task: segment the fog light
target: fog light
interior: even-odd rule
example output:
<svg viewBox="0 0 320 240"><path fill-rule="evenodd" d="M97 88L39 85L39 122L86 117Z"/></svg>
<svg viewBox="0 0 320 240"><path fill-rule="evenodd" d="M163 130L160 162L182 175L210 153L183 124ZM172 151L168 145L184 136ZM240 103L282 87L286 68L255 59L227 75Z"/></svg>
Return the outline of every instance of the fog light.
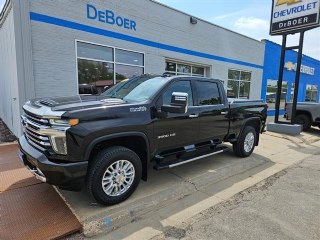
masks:
<svg viewBox="0 0 320 240"><path fill-rule="evenodd" d="M66 155L67 153L66 138L64 137L52 137L50 138L51 140L52 146L54 151L59 154Z"/></svg>

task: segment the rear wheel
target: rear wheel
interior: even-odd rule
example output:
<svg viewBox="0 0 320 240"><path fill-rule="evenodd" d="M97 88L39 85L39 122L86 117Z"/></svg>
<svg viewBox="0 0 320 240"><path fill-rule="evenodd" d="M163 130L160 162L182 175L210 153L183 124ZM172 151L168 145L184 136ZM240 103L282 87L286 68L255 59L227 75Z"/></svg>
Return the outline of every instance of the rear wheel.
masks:
<svg viewBox="0 0 320 240"><path fill-rule="evenodd" d="M142 169L141 161L137 154L129 149L122 147L112 147L101 151L94 160L88 171L87 183L87 187L90 193L100 204L107 205L111 205L119 203L128 198L136 189L141 179Z"/></svg>
<svg viewBox="0 0 320 240"><path fill-rule="evenodd" d="M303 129L303 131L307 131L310 130L311 126L311 120L309 116L305 114L300 114L295 117L295 123L301 125L302 125Z"/></svg>
<svg viewBox="0 0 320 240"><path fill-rule="evenodd" d="M246 157L250 156L254 149L256 144L257 139L256 132L254 128L250 126L246 126L239 137L237 142L233 144L233 150L236 156L242 157Z"/></svg>

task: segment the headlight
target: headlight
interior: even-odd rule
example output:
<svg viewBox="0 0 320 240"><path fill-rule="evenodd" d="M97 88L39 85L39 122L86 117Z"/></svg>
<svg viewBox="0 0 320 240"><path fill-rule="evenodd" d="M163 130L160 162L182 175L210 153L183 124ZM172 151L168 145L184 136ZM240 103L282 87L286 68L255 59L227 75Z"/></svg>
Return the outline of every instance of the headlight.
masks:
<svg viewBox="0 0 320 240"><path fill-rule="evenodd" d="M79 119L49 119L50 125L51 123L52 128L48 129L49 133L46 135L50 136L50 139L53 150L58 154L67 155L66 137L66 133L67 129L78 124L79 123Z"/></svg>
<svg viewBox="0 0 320 240"><path fill-rule="evenodd" d="M50 137L53 149L56 153L64 155L68 155L67 154L66 137L57 137L51 136L53 137Z"/></svg>
<svg viewBox="0 0 320 240"><path fill-rule="evenodd" d="M58 126L74 126L78 124L79 123L79 119L66 119L68 120L62 119L51 119L49 120L51 125Z"/></svg>
<svg viewBox="0 0 320 240"><path fill-rule="evenodd" d="M69 120L57 119L50 119L49 121L51 125L65 126L69 126Z"/></svg>

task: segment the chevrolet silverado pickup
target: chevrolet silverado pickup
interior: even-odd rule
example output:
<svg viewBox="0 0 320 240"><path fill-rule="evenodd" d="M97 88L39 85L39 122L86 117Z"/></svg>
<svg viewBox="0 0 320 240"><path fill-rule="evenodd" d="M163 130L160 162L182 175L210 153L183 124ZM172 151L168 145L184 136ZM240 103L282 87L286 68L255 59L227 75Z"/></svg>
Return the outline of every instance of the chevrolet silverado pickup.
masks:
<svg viewBox="0 0 320 240"><path fill-rule="evenodd" d="M140 179L147 180L149 164L158 170L171 168L220 153L228 149L227 142L232 144L235 155L242 157L249 157L259 142L259 137L265 126L267 115L267 106L262 100L228 100L222 82L218 80L186 76L164 76L143 75L118 83L100 95L94 96L77 96L71 97L38 99L27 101L23 107L24 113L21 117L24 133L19 140L20 149L19 153L21 159L27 168L40 180L67 190L79 190L85 185L90 193L99 203L106 205L116 204L128 198L138 186Z"/></svg>
<svg viewBox="0 0 320 240"><path fill-rule="evenodd" d="M303 131L307 131L310 130L311 126L316 126L320 127L320 103L302 102L298 102L297 105L296 111L296 115L294 121L297 125L298 124L302 125ZM288 120L291 120L292 116L292 103L290 102L285 104L285 115L284 117Z"/></svg>

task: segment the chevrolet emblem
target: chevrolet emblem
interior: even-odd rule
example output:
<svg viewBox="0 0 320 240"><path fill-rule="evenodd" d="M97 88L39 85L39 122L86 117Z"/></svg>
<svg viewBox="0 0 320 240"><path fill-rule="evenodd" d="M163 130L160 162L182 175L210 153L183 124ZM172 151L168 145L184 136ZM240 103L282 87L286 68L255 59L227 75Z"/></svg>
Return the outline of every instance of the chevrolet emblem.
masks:
<svg viewBox="0 0 320 240"><path fill-rule="evenodd" d="M278 0L276 6L279 6L285 4L290 5L295 4L303 1L301 0Z"/></svg>
<svg viewBox="0 0 320 240"><path fill-rule="evenodd" d="M287 62L285 65L285 68L289 71L291 71L295 69L296 65L295 64L291 62Z"/></svg>

